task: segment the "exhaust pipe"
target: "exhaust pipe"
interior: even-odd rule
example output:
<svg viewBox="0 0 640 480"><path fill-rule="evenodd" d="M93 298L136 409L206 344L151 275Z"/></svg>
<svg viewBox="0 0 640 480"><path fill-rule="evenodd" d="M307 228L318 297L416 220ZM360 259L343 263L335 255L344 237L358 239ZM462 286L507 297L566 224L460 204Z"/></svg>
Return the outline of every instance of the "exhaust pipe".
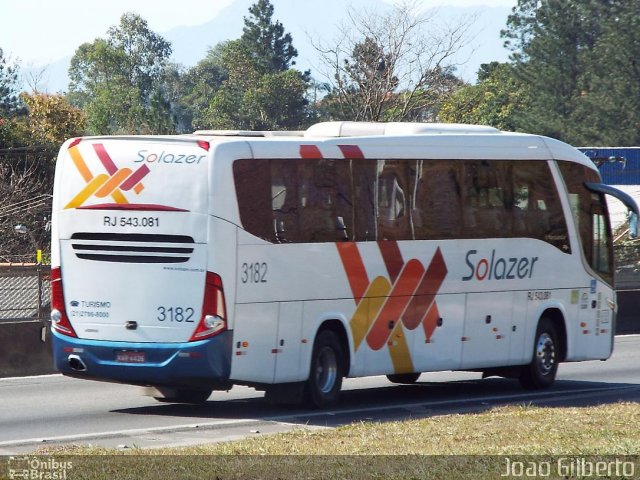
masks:
<svg viewBox="0 0 640 480"><path fill-rule="evenodd" d="M83 372L87 370L86 364L83 361L80 356L72 354L73 355L69 355L68 359L68 363L70 368L75 371Z"/></svg>

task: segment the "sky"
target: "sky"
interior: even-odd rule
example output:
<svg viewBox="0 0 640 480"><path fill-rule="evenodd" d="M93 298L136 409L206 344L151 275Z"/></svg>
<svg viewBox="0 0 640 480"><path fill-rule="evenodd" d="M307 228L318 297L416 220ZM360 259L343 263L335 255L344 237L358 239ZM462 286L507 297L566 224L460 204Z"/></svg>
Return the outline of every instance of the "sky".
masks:
<svg viewBox="0 0 640 480"><path fill-rule="evenodd" d="M151 30L161 33L176 27L202 24L215 17L218 12L234 0L181 0L177 2L164 0L106 0L102 1L82 0L0 0L0 48L4 51L4 56L26 68L43 66L73 54L76 48L83 43L92 41L98 37L104 37L109 27L118 24L120 16L125 12L134 11L147 21ZM464 6L514 6L518 0L419 0L416 2L430 8L441 5ZM272 0L273 5L277 8L278 0ZM384 0L392 4L396 0Z"/></svg>

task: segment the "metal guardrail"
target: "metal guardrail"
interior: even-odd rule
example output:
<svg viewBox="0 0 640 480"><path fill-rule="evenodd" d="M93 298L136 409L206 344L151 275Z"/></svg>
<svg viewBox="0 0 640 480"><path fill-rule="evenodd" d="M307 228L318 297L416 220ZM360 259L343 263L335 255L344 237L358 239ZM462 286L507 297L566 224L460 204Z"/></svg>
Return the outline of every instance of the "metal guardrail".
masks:
<svg viewBox="0 0 640 480"><path fill-rule="evenodd" d="M50 313L50 266L36 264L0 264L0 322L14 322L40 320L44 323L48 321Z"/></svg>

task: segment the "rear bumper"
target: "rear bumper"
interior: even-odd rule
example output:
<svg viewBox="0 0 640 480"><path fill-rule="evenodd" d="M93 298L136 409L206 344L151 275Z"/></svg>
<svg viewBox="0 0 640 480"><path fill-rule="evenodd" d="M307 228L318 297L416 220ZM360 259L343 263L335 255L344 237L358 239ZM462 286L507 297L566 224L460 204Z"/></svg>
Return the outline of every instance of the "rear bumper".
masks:
<svg viewBox="0 0 640 480"><path fill-rule="evenodd" d="M231 366L232 332L228 331L209 339L196 342L180 343L134 343L101 341L71 338L52 331L53 360L55 368L63 374L79 378L126 383L131 384L175 387L208 388L214 389L224 387L228 382ZM116 360L117 354L124 351L140 353L144 356L144 363L124 363Z"/></svg>

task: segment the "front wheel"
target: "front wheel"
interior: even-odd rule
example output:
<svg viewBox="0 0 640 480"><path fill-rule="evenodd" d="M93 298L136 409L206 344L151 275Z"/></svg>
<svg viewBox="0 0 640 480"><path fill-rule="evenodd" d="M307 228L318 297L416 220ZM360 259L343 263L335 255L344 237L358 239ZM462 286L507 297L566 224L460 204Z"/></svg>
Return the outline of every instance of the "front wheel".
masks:
<svg viewBox="0 0 640 480"><path fill-rule="evenodd" d="M307 400L313 407L320 408L324 408L336 403L338 399L344 374L344 354L339 339L333 331L327 330L323 330L318 335L315 340L312 354L310 374L305 386L305 391Z"/></svg>
<svg viewBox="0 0 640 480"><path fill-rule="evenodd" d="M540 319L537 329L534 346L533 357L530 364L522 367L521 373L519 379L522 386L528 389L541 389L548 388L554 383L559 363L559 350L558 337L555 325L549 318L544 317Z"/></svg>

